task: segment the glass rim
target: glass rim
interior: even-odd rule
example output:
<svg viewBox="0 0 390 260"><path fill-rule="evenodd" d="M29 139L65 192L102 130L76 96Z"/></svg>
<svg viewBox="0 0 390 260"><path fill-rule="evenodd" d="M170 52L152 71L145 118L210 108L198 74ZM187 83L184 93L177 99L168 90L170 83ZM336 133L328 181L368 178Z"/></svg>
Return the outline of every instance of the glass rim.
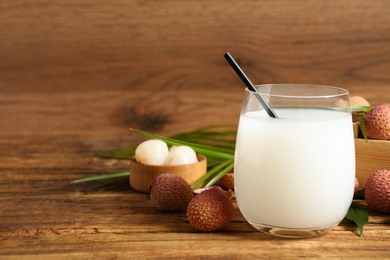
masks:
<svg viewBox="0 0 390 260"><path fill-rule="evenodd" d="M349 95L349 91L343 88L327 85L316 84L296 83L275 83L271 84L261 84L255 85L256 88L262 96L273 97L283 98L306 99L314 99L335 98L344 96ZM328 95L319 94L317 95L297 95L266 93L262 92L259 88L270 87L285 87L287 86L291 87L293 86L310 87L310 86L323 89L330 89L334 91L336 93L332 93ZM246 91L250 93L256 93L246 88L245 89Z"/></svg>

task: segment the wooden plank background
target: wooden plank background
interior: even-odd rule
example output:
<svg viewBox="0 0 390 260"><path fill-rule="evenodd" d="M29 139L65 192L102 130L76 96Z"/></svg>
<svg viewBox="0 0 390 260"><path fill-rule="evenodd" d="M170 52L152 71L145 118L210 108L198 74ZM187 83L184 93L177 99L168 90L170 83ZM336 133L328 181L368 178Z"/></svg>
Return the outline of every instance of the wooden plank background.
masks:
<svg viewBox="0 0 390 260"><path fill-rule="evenodd" d="M16 119L12 125L1 125L1 132L14 132L16 127L21 133L45 131L69 131L80 134L80 129L89 129L88 134L94 135L116 129L112 134L118 134L118 130L130 126L167 133L215 123L236 124L241 102L243 85L222 57L227 50L236 58L255 84L292 82L325 84L347 88L354 95L359 95L361 89L373 89L365 97L375 104L384 101L383 95L389 96L390 68L390 1L290 1L286 0L266 1L164 1L40 0L2 0L0 4L0 95L17 94L12 101L25 103L27 110L11 111ZM38 121L32 122L28 120L30 113L38 113L45 121L45 127ZM66 125L60 124L57 112L60 107L66 107L66 112L60 116ZM47 102L44 111L39 111L37 106L42 102ZM7 109L8 102L2 109Z"/></svg>
<svg viewBox="0 0 390 260"><path fill-rule="evenodd" d="M235 57L254 83L314 83L338 86L348 89L352 95L364 95L373 105L390 101L390 1L345 0L341 1L300 0L187 1L95 0L1 0L0 6L0 257L22 256L61 257L150 257L160 256L237 257L245 251L247 257L299 257L303 255L314 258L347 256L352 257L388 257L389 217L370 211L370 223L367 227L364 240L359 238L353 225L345 223L329 234L312 240L280 240L260 234L247 224L237 210L233 223L225 233L195 235L183 215L157 214L148 203L146 195L134 192L85 194L83 190L87 186L70 186L69 180L127 169L128 162L92 158L84 156L96 151L126 147L136 143L138 137L129 134L128 128L132 127L167 135L214 124L237 124L244 87L222 56L227 50ZM197 244L199 249L193 249L193 243ZM242 250L237 250L238 241Z"/></svg>

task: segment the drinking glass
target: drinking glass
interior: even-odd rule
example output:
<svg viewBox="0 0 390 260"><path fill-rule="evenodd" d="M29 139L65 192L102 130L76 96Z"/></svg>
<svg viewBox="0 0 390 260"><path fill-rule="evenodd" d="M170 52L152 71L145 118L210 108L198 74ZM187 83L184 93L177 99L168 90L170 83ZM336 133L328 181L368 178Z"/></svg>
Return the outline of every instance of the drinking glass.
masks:
<svg viewBox="0 0 390 260"><path fill-rule="evenodd" d="M235 190L238 206L245 219L254 227L263 232L277 236L288 237L311 237L326 233L339 224L346 215L353 198L355 178L355 152L352 121L348 91L337 87L305 84L269 84L256 86L256 88L268 102L279 118L269 117L256 98L254 93L246 89L244 96L238 128L236 143L234 172L235 176Z"/></svg>

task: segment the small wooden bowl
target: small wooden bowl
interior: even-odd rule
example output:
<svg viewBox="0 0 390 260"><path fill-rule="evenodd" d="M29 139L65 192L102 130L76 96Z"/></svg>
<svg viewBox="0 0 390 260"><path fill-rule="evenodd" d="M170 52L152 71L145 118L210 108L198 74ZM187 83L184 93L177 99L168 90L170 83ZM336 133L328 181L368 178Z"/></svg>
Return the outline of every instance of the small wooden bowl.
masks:
<svg viewBox="0 0 390 260"><path fill-rule="evenodd" d="M198 161L197 163L180 165L172 166L148 165L140 163L135 160L135 156L132 156L130 160L130 176L129 180L132 188L137 191L146 193L150 193L150 187L158 175L167 173L177 175L181 177L187 181L191 185L193 184L206 174L207 170L207 158L203 155L199 154L197 155Z"/></svg>

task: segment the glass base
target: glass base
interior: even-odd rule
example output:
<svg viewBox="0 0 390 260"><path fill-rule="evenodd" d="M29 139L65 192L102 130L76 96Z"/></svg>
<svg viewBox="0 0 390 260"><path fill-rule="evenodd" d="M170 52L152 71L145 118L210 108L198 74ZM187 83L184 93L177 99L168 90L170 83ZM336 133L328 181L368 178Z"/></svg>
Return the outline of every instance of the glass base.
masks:
<svg viewBox="0 0 390 260"><path fill-rule="evenodd" d="M338 225L338 223L330 227L314 228L294 228L278 227L261 224L255 223L248 221L253 227L262 232L268 234L275 236L289 238L307 238L322 235L328 232Z"/></svg>

